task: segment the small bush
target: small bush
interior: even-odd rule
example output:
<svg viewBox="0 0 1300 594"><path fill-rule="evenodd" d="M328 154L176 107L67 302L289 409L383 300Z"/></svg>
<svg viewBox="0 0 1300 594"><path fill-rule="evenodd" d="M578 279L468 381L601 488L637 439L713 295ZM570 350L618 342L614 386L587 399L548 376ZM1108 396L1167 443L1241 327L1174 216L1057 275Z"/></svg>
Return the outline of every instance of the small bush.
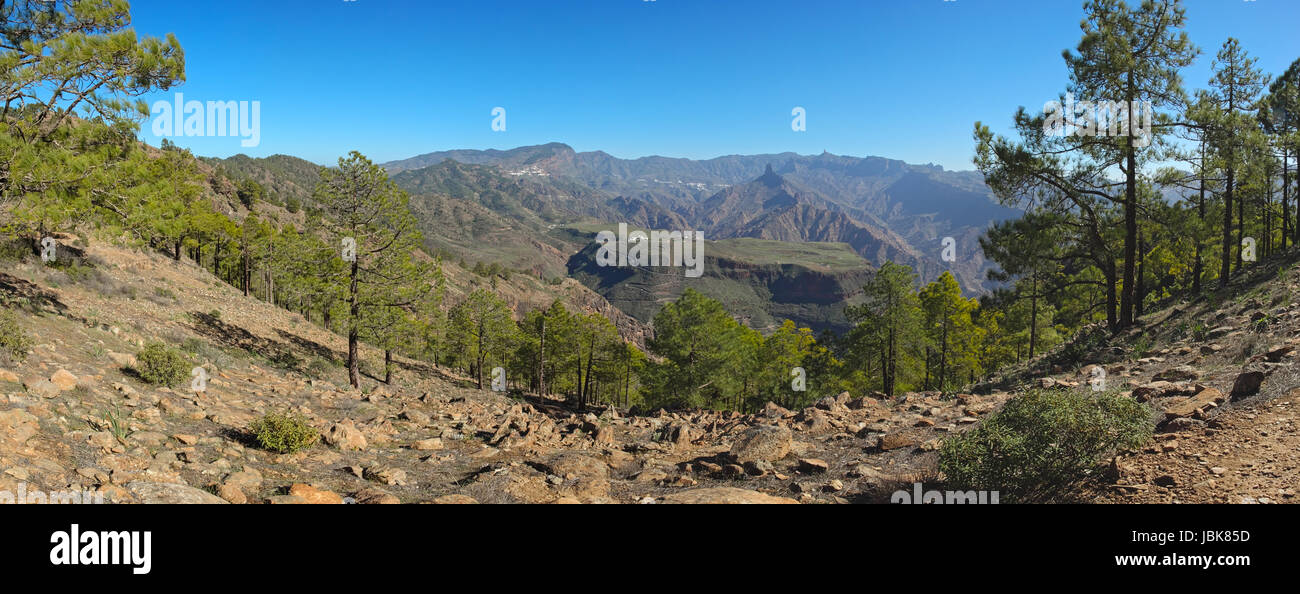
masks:
<svg viewBox="0 0 1300 594"><path fill-rule="evenodd" d="M0 261L7 262L22 262L29 258L32 254L30 245L27 241L20 239L10 238L0 235Z"/></svg>
<svg viewBox="0 0 1300 594"><path fill-rule="evenodd" d="M324 379L334 372L337 367L335 363L320 357L316 357L307 366L303 374L312 379Z"/></svg>
<svg viewBox="0 0 1300 594"><path fill-rule="evenodd" d="M0 310L0 364L8 365L22 362L26 359L28 350L31 346L30 340L22 329L13 313L6 310Z"/></svg>
<svg viewBox="0 0 1300 594"><path fill-rule="evenodd" d="M205 345L203 341L197 338L191 337L186 339L182 342L181 349L190 354L194 355L198 355Z"/></svg>
<svg viewBox="0 0 1300 594"><path fill-rule="evenodd" d="M1144 405L1114 392L1097 393L1056 390L1032 390L1008 402L1002 410L990 416L974 429L946 440L940 451L939 466L949 484L958 489L997 490L1009 501L1051 500L1061 490L1097 469L1107 456L1123 450L1137 448L1150 439L1153 432L1150 410Z"/></svg>
<svg viewBox="0 0 1300 594"><path fill-rule="evenodd" d="M281 453L292 453L307 448L316 443L319 437L318 432L308 424L304 417L296 414L271 412L254 422L250 428L262 448Z"/></svg>
<svg viewBox="0 0 1300 594"><path fill-rule="evenodd" d="M138 363L136 369L141 378L147 383L171 387L180 383L189 378L193 365L189 357L179 350L170 348L161 343L156 342L146 345L137 355Z"/></svg>

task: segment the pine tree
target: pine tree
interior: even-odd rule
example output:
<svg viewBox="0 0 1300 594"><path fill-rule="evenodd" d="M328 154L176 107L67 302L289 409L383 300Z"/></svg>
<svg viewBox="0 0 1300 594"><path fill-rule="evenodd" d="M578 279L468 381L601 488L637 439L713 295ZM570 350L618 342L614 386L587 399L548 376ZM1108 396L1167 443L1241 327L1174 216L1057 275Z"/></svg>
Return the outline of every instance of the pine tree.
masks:
<svg viewBox="0 0 1300 594"><path fill-rule="evenodd" d="M978 302L962 296L959 284L950 272L945 271L940 277L923 288L918 296L924 316L929 345L935 350L936 360L932 362L936 371L932 386L940 390L946 390L955 385L959 385L973 373L978 373L977 346L981 338L979 329L974 323L972 315L978 308Z"/></svg>
<svg viewBox="0 0 1300 594"><path fill-rule="evenodd" d="M1182 29L1186 22L1185 11L1180 0L1146 0L1134 9L1119 0L1091 0L1085 4L1084 36L1077 46L1077 54L1065 53L1071 79L1070 90L1077 95L1097 101L1123 101L1130 109L1122 136L1098 136L1101 142L1088 142L1088 149L1095 151L1101 161L1117 166L1124 177L1124 195L1111 198L1122 205L1124 219L1123 266L1118 327L1123 329L1134 322L1139 205L1138 201L1141 167L1147 160L1159 158L1158 145L1166 129L1167 117L1155 122L1147 137L1139 136L1135 107L1145 102L1153 111L1182 104L1184 95L1178 70L1191 64L1198 52Z"/></svg>
<svg viewBox="0 0 1300 594"><path fill-rule="evenodd" d="M743 336L742 328L718 302L692 289L687 289L678 300L665 305L654 318L655 337L648 343L651 352L665 360L656 377L658 397L667 405L699 407L726 401L726 396L737 392L738 375L736 371L742 363L739 350Z"/></svg>
<svg viewBox="0 0 1300 594"><path fill-rule="evenodd" d="M451 347L469 362L469 369L474 376L479 389L483 389L485 370L489 363L505 363L513 349L517 329L512 319L511 310L500 297L486 289L477 289L449 311Z"/></svg>
<svg viewBox="0 0 1300 594"><path fill-rule="evenodd" d="M920 305L914 287L916 278L910 267L886 261L864 287L865 303L849 310L850 319L856 322L858 344L854 346L866 352L876 353L880 362L881 390L891 398L898 388L911 385L917 351L923 340Z"/></svg>
<svg viewBox="0 0 1300 594"><path fill-rule="evenodd" d="M1257 129L1253 114L1246 112L1255 110L1266 81L1265 75L1256 67L1257 60L1248 56L1235 38L1229 38L1218 53L1213 65L1214 73L1210 81L1210 90L1207 95L1212 111L1208 117L1211 122L1208 140L1218 159L1224 172L1223 201L1224 207L1221 234L1220 286L1226 286L1234 271L1233 254L1236 254L1235 267L1241 268L1241 248L1244 221L1239 222L1236 242L1232 237L1234 205L1241 215L1244 204L1235 204L1235 193L1239 186L1238 174L1245 162L1245 153L1241 147Z"/></svg>
<svg viewBox="0 0 1300 594"><path fill-rule="evenodd" d="M0 3L0 138L0 211L11 207L15 218L8 227L30 235L35 250L42 235L87 221L99 206L112 213L112 201L122 202L121 180L132 175L142 165L135 142L139 120L149 114L145 104L127 99L167 88L184 80L184 56L178 41L169 34L166 39L139 37L132 27L126 2L44 2L24 1Z"/></svg>
<svg viewBox="0 0 1300 594"><path fill-rule="evenodd" d="M360 385L358 351L362 335L377 337L394 328L394 309L411 308L429 288L427 267L412 255L421 245L422 239L408 207L409 197L388 178L385 171L354 150L347 158L340 158L337 168L324 170L313 197L325 214L326 228L331 243L343 251L345 243L352 251L347 274L337 281L346 286L349 381L354 388Z"/></svg>

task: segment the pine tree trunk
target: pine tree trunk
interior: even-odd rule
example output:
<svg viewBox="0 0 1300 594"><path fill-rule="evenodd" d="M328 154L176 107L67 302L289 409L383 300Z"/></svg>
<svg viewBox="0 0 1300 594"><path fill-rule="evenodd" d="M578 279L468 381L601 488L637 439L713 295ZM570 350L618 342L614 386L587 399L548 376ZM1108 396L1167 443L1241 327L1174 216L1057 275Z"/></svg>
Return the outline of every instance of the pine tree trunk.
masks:
<svg viewBox="0 0 1300 594"><path fill-rule="evenodd" d="M1203 261L1203 245L1198 233L1195 242L1195 258L1193 271L1194 277L1192 283L1193 294L1198 294L1202 291ZM1200 169L1200 180L1198 210L1199 219L1203 225L1207 223L1206 200L1206 188L1204 168L1205 158L1205 145L1203 141Z"/></svg>
<svg viewBox="0 0 1300 594"><path fill-rule="evenodd" d="M1223 250L1221 262L1220 279L1220 287L1227 287L1232 271L1232 234L1234 170L1230 165L1226 170L1226 182L1224 196L1224 207L1222 237Z"/></svg>
<svg viewBox="0 0 1300 594"><path fill-rule="evenodd" d="M358 298L358 288L359 269L358 262L353 260L351 270L349 297L349 331L348 335L349 343L348 361L349 381L353 388L359 388L359 369L358 352L359 336L358 332L360 308Z"/></svg>
<svg viewBox="0 0 1300 594"><path fill-rule="evenodd" d="M938 391L944 391L946 382L946 371L948 343L947 344L948 326L948 316L946 311L941 334L940 367L938 381Z"/></svg>
<svg viewBox="0 0 1300 594"><path fill-rule="evenodd" d="M1119 329L1128 328L1134 322L1134 311L1135 279L1138 225L1137 220L1136 156L1130 129L1126 154L1127 174L1124 205L1125 231L1123 263L1123 278L1121 289Z"/></svg>
<svg viewBox="0 0 1300 594"><path fill-rule="evenodd" d="M1036 269L1031 274L1031 321L1029 348L1029 358L1032 359L1035 353L1037 339L1038 303L1039 296L1037 287L1038 273Z"/></svg>
<svg viewBox="0 0 1300 594"><path fill-rule="evenodd" d="M1147 249L1144 237L1139 236L1139 254L1137 274L1135 292L1135 321L1143 315L1145 296L1147 291L1147 287L1145 281L1145 261Z"/></svg>
<svg viewBox="0 0 1300 594"><path fill-rule="evenodd" d="M546 326L545 313L540 318L540 338L538 356L538 388L539 396L546 396L545 371L545 355L546 333Z"/></svg>

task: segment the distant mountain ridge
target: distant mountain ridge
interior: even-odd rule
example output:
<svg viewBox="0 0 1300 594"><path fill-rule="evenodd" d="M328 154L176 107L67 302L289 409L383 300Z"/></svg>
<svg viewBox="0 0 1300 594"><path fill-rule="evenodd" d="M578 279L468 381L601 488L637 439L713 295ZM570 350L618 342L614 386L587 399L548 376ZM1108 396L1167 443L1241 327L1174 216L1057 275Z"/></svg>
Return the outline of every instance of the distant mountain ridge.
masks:
<svg viewBox="0 0 1300 594"><path fill-rule="evenodd" d="M750 237L788 241L825 241L846 243L877 265L887 259L909 264L927 281L950 269L969 294L981 293L994 287L985 277L986 268L977 237L994 222L1020 216L1021 211L1000 205L985 185L978 171L953 172L934 165L914 165L888 158L786 153L725 156L704 160L654 156L623 160L600 151L578 152L561 142L504 150L460 150L435 152L384 164L391 174L400 175L448 161L492 166L511 176L546 178L554 182L577 181L608 196L600 212L588 208L583 214L609 220L610 212L630 223L661 228L683 227L705 230L710 238ZM955 238L957 261L946 262L941 259L943 237Z"/></svg>

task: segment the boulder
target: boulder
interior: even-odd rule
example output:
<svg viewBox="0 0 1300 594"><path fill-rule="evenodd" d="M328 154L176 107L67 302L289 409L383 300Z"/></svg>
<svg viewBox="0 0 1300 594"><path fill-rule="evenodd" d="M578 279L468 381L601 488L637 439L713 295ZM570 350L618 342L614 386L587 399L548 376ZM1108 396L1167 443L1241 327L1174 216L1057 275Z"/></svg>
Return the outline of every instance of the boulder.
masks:
<svg viewBox="0 0 1300 594"><path fill-rule="evenodd" d="M20 409L0 411L0 442L9 440L21 444L38 432L39 428L38 419L27 411Z"/></svg>
<svg viewBox="0 0 1300 594"><path fill-rule="evenodd" d="M325 433L324 438L326 443L341 450L349 450L364 451L367 447L367 441L364 435L355 425L350 418L333 424Z"/></svg>
<svg viewBox="0 0 1300 594"><path fill-rule="evenodd" d="M783 458L790 453L792 442L792 434L790 430L782 427L766 425L761 425L750 428L732 445L730 452L733 458L740 464L762 461L769 462Z"/></svg>
<svg viewBox="0 0 1300 594"><path fill-rule="evenodd" d="M1210 408L1222 402L1225 398L1219 390L1212 388L1206 388L1194 396L1187 398L1179 399L1164 410L1166 421L1182 417L1190 417L1203 414L1206 408Z"/></svg>
<svg viewBox="0 0 1300 594"><path fill-rule="evenodd" d="M247 497L241 489L231 484L221 484L217 489L217 494L224 500L232 504L243 504L247 503Z"/></svg>
<svg viewBox="0 0 1300 594"><path fill-rule="evenodd" d="M792 412L770 401L765 406L761 414L761 415L770 419L780 419L792 416Z"/></svg>
<svg viewBox="0 0 1300 594"><path fill-rule="evenodd" d="M336 493L327 490L319 489L310 485L298 483L291 486L288 495L300 498L307 504L325 504L338 505L343 504L343 500L341 496Z"/></svg>
<svg viewBox="0 0 1300 594"><path fill-rule="evenodd" d="M138 481L127 483L126 487L141 503L148 504L226 504L227 501L208 492L185 485L174 483L157 483Z"/></svg>
<svg viewBox="0 0 1300 594"><path fill-rule="evenodd" d="M57 385L47 380L41 379L27 386L27 391L34 396L48 399L53 398L59 395L60 391Z"/></svg>
<svg viewBox="0 0 1300 594"><path fill-rule="evenodd" d="M1188 381L1197 379L1200 375L1199 371L1193 367L1186 365L1181 365L1163 371L1155 375L1153 379L1156 381L1174 382L1179 381Z"/></svg>
<svg viewBox="0 0 1300 594"><path fill-rule="evenodd" d="M1236 399L1252 395L1258 393L1265 379L1265 374L1261 371L1249 371L1236 376L1231 393L1231 398Z"/></svg>
<svg viewBox="0 0 1300 594"><path fill-rule="evenodd" d="M436 437L417 441L411 445L411 449L419 451L432 451L444 449L444 445L441 439Z"/></svg>
<svg viewBox="0 0 1300 594"><path fill-rule="evenodd" d="M799 459L799 470L806 473L826 473L829 469L829 464L821 459L811 458Z"/></svg>
<svg viewBox="0 0 1300 594"><path fill-rule="evenodd" d="M881 451L886 451L917 446L921 441L914 436L904 433L893 433L880 436L877 445Z"/></svg>
<svg viewBox="0 0 1300 594"><path fill-rule="evenodd" d="M562 452L544 465L550 474L563 479L563 494L583 499L608 496L610 468L602 461L591 456L575 452Z"/></svg>
<svg viewBox="0 0 1300 594"><path fill-rule="evenodd" d="M69 391L75 388L78 382L78 378L74 375L64 369L59 369L50 377L49 381L57 387L61 391Z"/></svg>

